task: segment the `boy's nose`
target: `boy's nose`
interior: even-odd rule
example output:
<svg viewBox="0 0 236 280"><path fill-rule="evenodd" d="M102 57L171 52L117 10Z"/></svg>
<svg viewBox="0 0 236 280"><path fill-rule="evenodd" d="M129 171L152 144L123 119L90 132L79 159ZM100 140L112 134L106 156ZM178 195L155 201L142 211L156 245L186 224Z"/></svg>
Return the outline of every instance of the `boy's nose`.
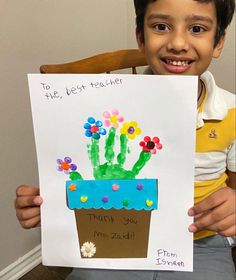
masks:
<svg viewBox="0 0 236 280"><path fill-rule="evenodd" d="M179 52L185 52L189 50L189 46L188 37L186 33L180 32L175 32L171 34L170 39L167 45L167 49L170 51Z"/></svg>

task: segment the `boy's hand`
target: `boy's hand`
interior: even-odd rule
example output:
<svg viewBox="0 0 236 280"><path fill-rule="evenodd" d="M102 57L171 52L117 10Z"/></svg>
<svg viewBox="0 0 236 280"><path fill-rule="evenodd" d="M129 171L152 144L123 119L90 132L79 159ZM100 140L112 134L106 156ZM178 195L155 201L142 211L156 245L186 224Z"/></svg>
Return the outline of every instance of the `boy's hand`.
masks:
<svg viewBox="0 0 236 280"><path fill-rule="evenodd" d="M23 185L16 188L16 194L15 206L16 210L16 215L22 227L27 229L35 227L40 225L40 206L43 202L42 197L39 196L39 188L37 187Z"/></svg>
<svg viewBox="0 0 236 280"><path fill-rule="evenodd" d="M189 226L189 232L197 232L201 230L206 230L215 231L222 235L227 236L232 236L236 235L236 192L232 189L228 187L225 187L215 192L205 199L188 210L188 215L194 217L194 223Z"/></svg>

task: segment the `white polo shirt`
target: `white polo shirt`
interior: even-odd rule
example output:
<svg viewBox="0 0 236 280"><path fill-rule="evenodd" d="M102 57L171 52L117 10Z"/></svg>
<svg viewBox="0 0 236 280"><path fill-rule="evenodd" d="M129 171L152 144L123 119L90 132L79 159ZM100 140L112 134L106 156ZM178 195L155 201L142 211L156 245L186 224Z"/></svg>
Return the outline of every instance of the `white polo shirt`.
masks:
<svg viewBox="0 0 236 280"><path fill-rule="evenodd" d="M236 97L234 94L220 88L215 84L215 80L210 72L205 72L201 77L201 78L205 85L206 89L205 99L199 109L197 119L196 142L195 171L195 204L219 189L225 186L227 178L226 171L227 169L233 172L236 172L236 159L235 126L236 119L235 116L235 107ZM206 231L202 231L194 235L196 239L201 238L215 234L214 232Z"/></svg>
<svg viewBox="0 0 236 280"><path fill-rule="evenodd" d="M206 89L206 94L205 99L199 109L197 120L196 145L195 172L195 183L212 180L219 180L227 169L233 172L236 172L236 160L235 156L236 152L235 133L235 105L236 99L234 94L220 88L216 85L213 77L210 72L205 72L201 77L201 78L205 85Z"/></svg>

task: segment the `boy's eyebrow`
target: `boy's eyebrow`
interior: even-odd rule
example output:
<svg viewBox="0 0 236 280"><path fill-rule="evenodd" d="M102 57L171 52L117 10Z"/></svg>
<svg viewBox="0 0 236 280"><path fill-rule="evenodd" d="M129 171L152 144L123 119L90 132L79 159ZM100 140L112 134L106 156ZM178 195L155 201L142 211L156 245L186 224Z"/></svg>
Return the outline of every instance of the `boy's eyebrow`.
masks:
<svg viewBox="0 0 236 280"><path fill-rule="evenodd" d="M150 14L147 19L147 21L154 19L167 19L171 18L171 16L163 14L158 14L154 13L156 14Z"/></svg>
<svg viewBox="0 0 236 280"><path fill-rule="evenodd" d="M194 14L189 16L185 19L187 20L198 21L204 21L206 22L213 23L213 19L212 18L208 16L205 16L197 15Z"/></svg>
<svg viewBox="0 0 236 280"><path fill-rule="evenodd" d="M185 20L186 21L202 21L206 22L213 23L213 19L211 17L207 16L197 15L193 14L188 16L187 16ZM165 14L159 14L153 13L148 16L147 21L155 19L161 19L165 20L173 18L169 15Z"/></svg>

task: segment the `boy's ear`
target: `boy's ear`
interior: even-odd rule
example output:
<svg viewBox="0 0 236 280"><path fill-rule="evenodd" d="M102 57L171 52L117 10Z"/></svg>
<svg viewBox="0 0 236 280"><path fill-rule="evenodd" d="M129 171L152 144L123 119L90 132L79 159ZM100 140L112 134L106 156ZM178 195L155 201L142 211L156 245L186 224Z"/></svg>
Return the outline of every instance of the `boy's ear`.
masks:
<svg viewBox="0 0 236 280"><path fill-rule="evenodd" d="M220 55L223 49L226 37L226 33L224 33L217 44L214 48L213 53L213 58L218 58Z"/></svg>
<svg viewBox="0 0 236 280"><path fill-rule="evenodd" d="M136 39L138 46L139 50L143 53L144 53L144 41L142 37L143 37L139 31L138 31L136 27Z"/></svg>

